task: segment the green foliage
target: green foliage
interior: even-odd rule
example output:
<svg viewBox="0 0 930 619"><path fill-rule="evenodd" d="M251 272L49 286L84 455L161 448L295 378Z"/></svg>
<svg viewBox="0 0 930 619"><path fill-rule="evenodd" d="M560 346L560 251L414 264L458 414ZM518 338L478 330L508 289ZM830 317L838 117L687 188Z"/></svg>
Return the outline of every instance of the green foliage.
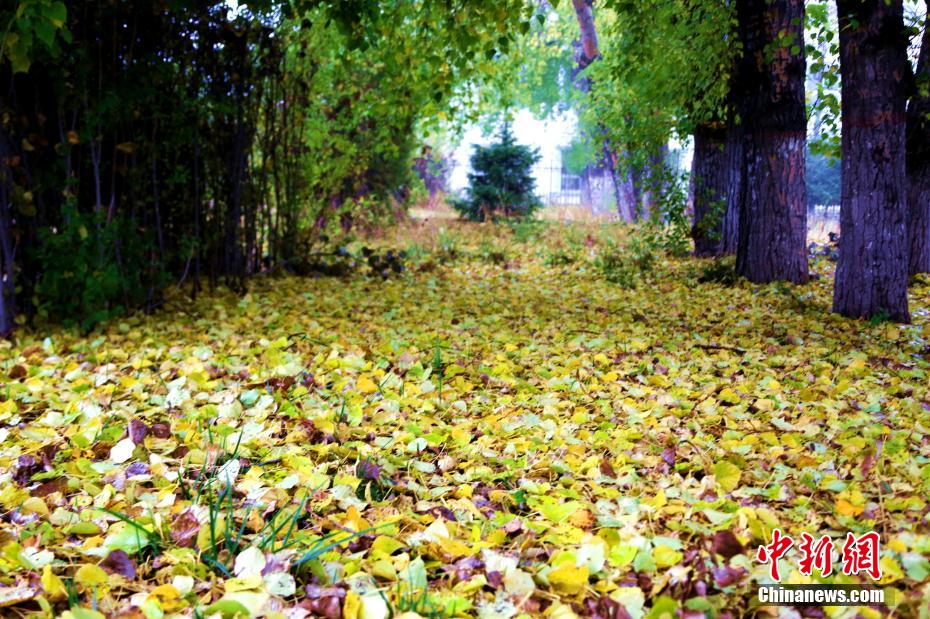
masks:
<svg viewBox="0 0 930 619"><path fill-rule="evenodd" d="M808 200L808 206L825 205L835 205L840 203L841 178L839 162L824 155L809 151L806 162L806 177Z"/></svg>
<svg viewBox="0 0 930 619"><path fill-rule="evenodd" d="M81 213L69 207L65 213L63 224L58 228L45 227L38 230L38 242L32 256L41 275L35 285L35 303L39 317L87 329L104 320L151 300L151 291L160 289L165 281L165 275L155 258L156 247L150 233L139 230L131 220L118 216L107 222L105 212Z"/></svg>
<svg viewBox="0 0 930 619"><path fill-rule="evenodd" d="M572 174L580 174L591 164L596 162L598 158L598 146L593 140L586 136L582 136L573 140L567 149L563 150L562 155L563 166Z"/></svg>
<svg viewBox="0 0 930 619"><path fill-rule="evenodd" d="M548 266L556 267L563 266L567 266L575 263L580 260L580 256L575 252L569 249L559 247L549 252L546 256L544 262Z"/></svg>
<svg viewBox="0 0 930 619"><path fill-rule="evenodd" d="M816 156L838 159L840 155L840 89L838 24L830 9L830 2L824 1L808 2L805 8L806 20L805 31L810 42L805 47L809 75L808 88L814 88L814 96L809 98L809 112L814 128L809 139L809 150Z"/></svg>
<svg viewBox="0 0 930 619"><path fill-rule="evenodd" d="M625 247L620 247L610 242L598 255L595 264L598 270L607 281L616 284L625 289L631 289L636 288L641 280L652 278L657 258L656 254L649 241L640 235L633 235Z"/></svg>
<svg viewBox="0 0 930 619"><path fill-rule="evenodd" d="M481 261L497 265L502 265L507 262L508 256L505 249L492 242L485 240L479 246L477 252L477 256Z"/></svg>
<svg viewBox="0 0 930 619"><path fill-rule="evenodd" d="M639 232L644 242L654 251L664 252L677 257L683 257L689 254L692 248L691 237L691 223L687 208L687 181L685 175L675 173L666 167L656 172L657 176L652 182L652 190L656 195L655 208Z"/></svg>
<svg viewBox="0 0 930 619"><path fill-rule="evenodd" d="M453 261L458 258L461 253L460 240L458 236L453 232L451 232L445 228L441 228L437 236L435 256L442 262L446 262Z"/></svg>
<svg viewBox="0 0 930 619"><path fill-rule="evenodd" d="M0 63L5 58L11 65L14 72L27 72L35 56L40 53L45 53L54 58L61 54L60 41L71 42L71 36L66 26L67 10L65 3L58 0L20 0L13 11L0 11L0 26L5 29L0 40Z"/></svg>
<svg viewBox="0 0 930 619"><path fill-rule="evenodd" d="M424 192L412 173L412 161L429 126L470 106L469 85L499 72L496 60L508 54L519 37L531 30L535 9L521 0L422 0L384 3L262 0L242 2L170 2L153 13L151 3L142 1L65 3L55 0L20 0L0 10L0 136L14 196L32 196L29 206L14 221L11 237L42 241L32 253L17 252L18 308L87 325L157 297L167 278L191 284L195 295L206 279L243 292L247 276L281 267L289 269L339 235L384 225ZM106 225L83 219L106 210ZM66 262L85 261L77 274ZM82 228L89 239L74 236Z"/></svg>
<svg viewBox="0 0 930 619"><path fill-rule="evenodd" d="M735 258L731 256L725 256L717 258L710 259L699 264L694 273L694 277L700 283L712 283L727 286L735 285L739 281L739 277L735 269Z"/></svg>
<svg viewBox="0 0 930 619"><path fill-rule="evenodd" d="M586 108L586 114L593 117L598 125L607 129L612 146L633 165L644 165L643 159L659 145L666 144L670 134L689 135L697 124L720 122L731 113L727 98L737 50L734 44L736 24L733 3L725 0L673 0L666 2L634 2L611 0L598 12L602 57L585 71L592 83L590 104Z"/></svg>
<svg viewBox="0 0 930 619"><path fill-rule="evenodd" d="M513 236L514 240L520 243L526 243L531 242L539 238L548 224L546 222L533 219L512 219L507 221L508 226Z"/></svg>
<svg viewBox="0 0 930 619"><path fill-rule="evenodd" d="M486 146L476 145L471 161L472 172L468 175L469 185L467 198L455 201L453 205L462 216L473 221L483 221L500 217L510 217L525 218L530 216L543 205L535 193L535 180L532 174L532 167L540 158L538 153L526 146L516 143L509 125L505 124L496 143Z"/></svg>

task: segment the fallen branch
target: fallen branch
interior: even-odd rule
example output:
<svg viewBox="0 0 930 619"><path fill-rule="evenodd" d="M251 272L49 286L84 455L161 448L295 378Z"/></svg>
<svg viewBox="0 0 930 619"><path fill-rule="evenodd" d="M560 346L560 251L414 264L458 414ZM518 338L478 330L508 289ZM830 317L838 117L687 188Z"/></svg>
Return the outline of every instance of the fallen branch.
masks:
<svg viewBox="0 0 930 619"><path fill-rule="evenodd" d="M746 354L747 350L737 347L730 346L717 344L694 344L694 347L707 350L725 350L734 352L740 354Z"/></svg>

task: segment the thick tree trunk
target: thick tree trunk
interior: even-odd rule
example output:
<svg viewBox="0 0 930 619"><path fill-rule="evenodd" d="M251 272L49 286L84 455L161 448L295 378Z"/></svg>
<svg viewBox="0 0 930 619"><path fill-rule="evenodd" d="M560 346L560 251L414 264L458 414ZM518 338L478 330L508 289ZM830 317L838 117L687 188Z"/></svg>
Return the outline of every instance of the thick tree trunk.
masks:
<svg viewBox="0 0 930 619"><path fill-rule="evenodd" d="M840 31L840 56L842 80L842 171L839 257L836 271L833 310L842 315L859 318L882 316L901 322L909 321L907 294L908 251L905 158L905 111L910 71L907 58L907 39L904 29L902 0L837 0Z"/></svg>
<svg viewBox="0 0 930 619"><path fill-rule="evenodd" d="M906 122L906 168L908 191L909 274L930 273L930 23L925 23L916 73L916 89L907 109ZM927 10L930 15L930 0L927 0Z"/></svg>
<svg viewBox="0 0 930 619"><path fill-rule="evenodd" d="M804 0L737 0L737 11L743 54L740 64L739 78L743 130L744 166L739 215L739 235L737 251L737 272L751 281L764 283L779 280L801 283L807 282L805 152L806 148L806 119L804 83L806 66L803 34Z"/></svg>
<svg viewBox="0 0 930 619"><path fill-rule="evenodd" d="M695 256L717 256L735 253L738 239L738 213L741 184L742 150L742 137L735 122L731 122L728 127L703 125L696 128L694 136L694 153L691 172L694 219L692 235L695 245Z"/></svg>

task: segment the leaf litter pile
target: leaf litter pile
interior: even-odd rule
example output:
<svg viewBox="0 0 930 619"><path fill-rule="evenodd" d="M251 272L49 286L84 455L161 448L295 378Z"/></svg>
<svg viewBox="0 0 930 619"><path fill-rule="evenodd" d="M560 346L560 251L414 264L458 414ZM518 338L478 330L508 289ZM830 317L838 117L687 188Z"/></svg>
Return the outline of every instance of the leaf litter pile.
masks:
<svg viewBox="0 0 930 619"><path fill-rule="evenodd" d="M926 284L913 288L913 326L852 322L828 314L833 263L817 257L819 279L805 287L706 282L707 263L661 258L631 286L612 285L598 268L619 229L595 225L498 227L412 225L373 243L405 250L402 274L354 270L340 277L278 277L253 280L247 296L216 292L195 300L176 292L163 312L118 320L86 336L63 330L38 330L0 348L0 502L2 509L0 600L3 616L178 617L571 617L926 616L930 596L928 501L930 461ZM755 591L771 577L755 553L777 527L786 535L831 535L839 548L847 533L880 532L882 581L890 594L884 606L822 609L759 607ZM869 582L841 574L801 576L795 546L781 562L782 583Z"/></svg>

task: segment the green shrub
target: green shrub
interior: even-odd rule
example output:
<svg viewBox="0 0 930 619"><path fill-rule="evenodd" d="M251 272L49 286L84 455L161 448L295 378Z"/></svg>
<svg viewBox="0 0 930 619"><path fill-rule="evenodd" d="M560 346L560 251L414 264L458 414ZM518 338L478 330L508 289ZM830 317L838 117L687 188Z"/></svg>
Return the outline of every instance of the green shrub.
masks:
<svg viewBox="0 0 930 619"><path fill-rule="evenodd" d="M506 251L502 248L495 245L495 244L485 240L479 246L477 250L477 256L481 261L497 265L502 265L506 263L508 258Z"/></svg>
<svg viewBox="0 0 930 619"><path fill-rule="evenodd" d="M528 243L533 242L540 238L548 222L531 219L510 219L506 221L515 241L521 243Z"/></svg>
<svg viewBox="0 0 930 619"><path fill-rule="evenodd" d="M577 253L567 249L560 247L549 252L544 261L545 265L554 267L571 265L579 261L579 257Z"/></svg>
<svg viewBox="0 0 930 619"><path fill-rule="evenodd" d="M139 229L131 220L117 216L107 223L104 213L81 213L72 207L65 209L62 226L39 228L37 245L33 255L39 275L34 288L34 303L38 317L88 330L97 323L154 300L150 296L161 290L167 278L160 266L165 263L157 259L157 250L151 233Z"/></svg>
<svg viewBox="0 0 930 619"><path fill-rule="evenodd" d="M441 228L438 233L436 245L437 245L434 255L440 263L453 262L461 255L460 241L459 237L455 234L446 230L445 228Z"/></svg>
<svg viewBox="0 0 930 619"><path fill-rule="evenodd" d="M642 279L651 279L654 274L656 258L655 250L641 236L633 236L624 248L620 248L612 244L608 245L597 257L595 264L606 280L628 289L635 288Z"/></svg>
<svg viewBox="0 0 930 619"><path fill-rule="evenodd" d="M735 258L731 256L724 256L703 263L698 267L696 275L698 282L703 283L714 283L726 286L733 286L739 279L735 269Z"/></svg>
<svg viewBox="0 0 930 619"><path fill-rule="evenodd" d="M657 202L655 208L641 230L640 235L653 251L666 253L678 257L684 257L690 254L692 249L690 217L687 212L687 185L684 176L665 170L663 174L662 188L657 193Z"/></svg>
<svg viewBox="0 0 930 619"><path fill-rule="evenodd" d="M482 221L504 217L528 217L543 205L535 194L535 180L532 175L532 167L540 158L538 152L515 142L509 125L504 125L499 140L488 146L476 145L471 161L472 172L468 175L470 185L465 198L452 201L453 205L462 217L474 221Z"/></svg>

